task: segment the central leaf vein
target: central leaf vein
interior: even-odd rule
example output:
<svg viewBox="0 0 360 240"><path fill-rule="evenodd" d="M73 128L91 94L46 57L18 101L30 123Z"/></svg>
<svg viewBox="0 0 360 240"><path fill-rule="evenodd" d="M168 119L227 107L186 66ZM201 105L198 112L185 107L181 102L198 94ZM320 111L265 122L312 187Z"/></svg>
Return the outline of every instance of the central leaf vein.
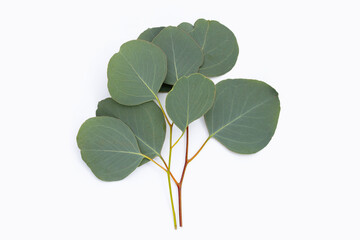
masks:
<svg viewBox="0 0 360 240"><path fill-rule="evenodd" d="M154 96L155 98L157 97L155 93L153 91L143 79L135 69L125 56L125 55L120 52L119 52L123 58L124 58L127 63L132 69L134 72L143 83Z"/></svg>
<svg viewBox="0 0 360 240"><path fill-rule="evenodd" d="M212 137L220 131L231 124L244 116L248 113L257 108L260 106L261 106L270 101L272 99L267 99L267 100L260 103L251 108L245 112L241 114L237 117L216 131L212 134L211 135L210 137Z"/></svg>

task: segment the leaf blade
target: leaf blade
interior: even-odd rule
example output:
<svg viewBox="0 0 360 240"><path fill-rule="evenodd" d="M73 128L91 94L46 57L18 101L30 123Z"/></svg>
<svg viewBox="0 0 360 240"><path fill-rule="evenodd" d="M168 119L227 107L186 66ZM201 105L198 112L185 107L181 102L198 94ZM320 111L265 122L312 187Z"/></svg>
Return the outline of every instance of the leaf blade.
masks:
<svg viewBox="0 0 360 240"><path fill-rule="evenodd" d="M191 24L187 22L183 22L179 24L178 27L179 28L180 28L186 32L188 33L192 31L194 28L195 27Z"/></svg>
<svg viewBox="0 0 360 240"><path fill-rule="evenodd" d="M172 85L180 78L189 74L196 73L203 62L203 55L201 50L197 43L191 37L189 34L179 28L175 27L167 27L160 32L153 40L153 43L161 48L165 53L167 57L167 61L168 69L166 77L164 83Z"/></svg>
<svg viewBox="0 0 360 240"><path fill-rule="evenodd" d="M248 154L258 152L269 143L276 129L277 124L280 111L280 103L277 92L273 88L261 81L244 79L229 79L219 82L216 86L217 93L213 107L205 114L205 120L210 136L216 139L230 150L239 153Z"/></svg>
<svg viewBox="0 0 360 240"><path fill-rule="evenodd" d="M149 102L134 106L128 106L122 105L110 98L106 98L98 103L98 108L96 112L96 116L107 116L119 119L127 125L133 132L137 140L141 153L151 158L154 158L161 155L161 150L165 141L166 125L161 109L153 102ZM144 157L142 164L149 161Z"/></svg>
<svg viewBox="0 0 360 240"><path fill-rule="evenodd" d="M166 27L156 27L152 28L149 28L147 29L139 35L138 39L140 40L144 40L149 42L153 42L151 41L158 35L160 31L164 29Z"/></svg>
<svg viewBox="0 0 360 240"><path fill-rule="evenodd" d="M96 177L104 181L115 181L124 179L126 177L137 168L143 158L141 154L134 135L131 131L129 127L120 120L110 117L95 117L89 119L83 123L79 130L77 137L77 142L80 149L82 158L89 167Z"/></svg>
<svg viewBox="0 0 360 240"><path fill-rule="evenodd" d="M210 20L200 19L195 22L193 30L189 33L201 47L204 55L204 62L198 71L208 77L213 77L222 75L231 70L235 64L238 56L239 50L236 38L234 34L227 27L216 21Z"/></svg>
<svg viewBox="0 0 360 240"><path fill-rule="evenodd" d="M166 109L169 116L179 128L180 130L184 131L189 124L204 115L211 107L213 103L215 96L215 85L211 80L200 74L196 73L187 77L183 77L178 80L171 91L168 94L166 100Z"/></svg>
<svg viewBox="0 0 360 240"><path fill-rule="evenodd" d="M136 105L156 99L156 96L165 78L167 69L166 61L166 57L162 50L153 44L142 40L132 40L122 45L119 52L113 55L109 62L108 69L108 86L109 92L113 99L123 105Z"/></svg>

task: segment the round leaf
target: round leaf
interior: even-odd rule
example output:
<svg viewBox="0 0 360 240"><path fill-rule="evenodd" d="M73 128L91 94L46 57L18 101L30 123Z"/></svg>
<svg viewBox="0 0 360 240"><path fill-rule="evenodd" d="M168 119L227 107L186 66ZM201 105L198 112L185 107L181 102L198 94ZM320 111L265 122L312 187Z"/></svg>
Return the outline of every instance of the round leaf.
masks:
<svg viewBox="0 0 360 240"><path fill-rule="evenodd" d="M179 23L178 28L180 28L186 32L188 33L192 31L194 27L193 25L187 22L184 22L180 24Z"/></svg>
<svg viewBox="0 0 360 240"><path fill-rule="evenodd" d="M149 28L140 34L138 38L139 40L143 40L151 42L158 34L163 28L164 30L164 27L155 27L153 28Z"/></svg>
<svg viewBox="0 0 360 240"><path fill-rule="evenodd" d="M111 97L120 104L127 105L137 105L155 99L158 92L165 78L167 69L166 56L160 48L151 43L141 40L133 40L122 45L119 52L114 55L110 60L108 67L108 87Z"/></svg>
<svg viewBox="0 0 360 240"><path fill-rule="evenodd" d="M135 136L127 125L118 119L110 117L95 117L87 120L81 127L77 136L77 142L80 149L82 158L98 178L105 181L114 181L123 179L136 169L143 158L140 152Z"/></svg>
<svg viewBox="0 0 360 240"><path fill-rule="evenodd" d="M141 152L145 155L151 158L155 158L156 156L160 156L161 150L165 139L166 127L164 117L160 108L153 101L135 106L127 106L119 104L110 98L100 101L96 113L97 116L106 116L118 118L126 124L132 131L135 135ZM145 157L141 163L149 162Z"/></svg>
<svg viewBox="0 0 360 240"><path fill-rule="evenodd" d="M196 73L191 75L188 77L183 77L178 80L171 91L168 94L166 100L166 109L169 116L173 121L179 128L180 130L184 131L189 124L202 116L210 109L213 104L215 96L215 85L211 80L200 74Z"/></svg>
<svg viewBox="0 0 360 240"><path fill-rule="evenodd" d="M202 52L198 44L193 40L189 34L179 28L175 27L168 27L164 29L154 38L153 43L161 48L165 53L167 57L167 61L168 67L165 83L172 85L180 78L183 76L186 76L192 73L196 73L203 62L203 57Z"/></svg>
<svg viewBox="0 0 360 240"><path fill-rule="evenodd" d="M234 152L246 154L254 153L265 147L271 139L275 131L277 125L280 109L280 104L277 92L271 87L265 83L257 80L237 79L229 79L219 82L216 86L216 95L213 107L205 115L205 120L210 136L215 138L226 147Z"/></svg>
<svg viewBox="0 0 360 240"><path fill-rule="evenodd" d="M197 42L200 46L203 52L204 56L204 63L200 68L199 72L209 77L213 77L222 75L231 70L235 64L238 56L239 50L237 42L235 36L228 28L216 21L209 21L202 19L198 19L194 25L194 29L189 33Z"/></svg>

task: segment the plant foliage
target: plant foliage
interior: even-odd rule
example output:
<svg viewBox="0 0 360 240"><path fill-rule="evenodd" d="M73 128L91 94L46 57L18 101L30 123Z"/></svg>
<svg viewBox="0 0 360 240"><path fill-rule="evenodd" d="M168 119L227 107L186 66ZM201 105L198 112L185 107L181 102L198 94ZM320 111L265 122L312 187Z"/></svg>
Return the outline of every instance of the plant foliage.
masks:
<svg viewBox="0 0 360 240"><path fill-rule="evenodd" d="M167 175L175 229L177 225L171 186L171 180L175 183L178 189L180 227L182 224L181 190L185 171L188 165L200 152L212 137L231 151L242 154L250 154L258 152L268 144L275 133L280 111L280 102L276 90L264 82L246 79L226 79L214 84L210 77L220 76L230 71L235 65L239 51L236 37L227 27L216 21L200 19L193 24L184 22L176 26L149 28L139 35L138 39L129 41L123 44L118 52L113 55L108 64L108 89L111 97L99 102L96 116L85 121L78 132L77 143L81 151L81 156L96 177L104 181L115 181L124 179L138 167L150 161L162 169ZM192 157L188 157L189 131L190 123L204 116L209 135L200 148ZM186 136L185 162L181 179L176 179L171 172L171 157L173 149L184 135ZM161 155L166 133L166 124L170 133L168 161ZM183 133L175 142L172 134L174 125ZM164 108L158 98L159 92L167 94Z"/></svg>

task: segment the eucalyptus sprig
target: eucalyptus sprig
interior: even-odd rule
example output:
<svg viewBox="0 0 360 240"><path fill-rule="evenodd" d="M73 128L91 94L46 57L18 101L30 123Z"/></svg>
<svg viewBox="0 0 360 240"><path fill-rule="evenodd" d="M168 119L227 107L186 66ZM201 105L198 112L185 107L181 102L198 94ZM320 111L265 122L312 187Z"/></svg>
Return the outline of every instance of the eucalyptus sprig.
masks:
<svg viewBox="0 0 360 240"><path fill-rule="evenodd" d="M150 161L163 170L167 176L175 229L178 228L171 186L172 180L178 188L179 223L182 227L182 210L181 199L182 185L187 167L199 154L210 139L214 138L231 151L242 154L251 154L259 151L267 145L275 132L280 111L280 104L277 92L269 85L261 81L245 79L228 79L221 81L215 85L209 77L221 76L231 70L236 62L239 50L235 36L230 30L219 22L200 19L193 24L183 23L177 26L150 28L140 34L139 38L125 43L121 46L119 52L114 54L108 65L108 89L111 97L99 102L95 117L89 119L83 123L77 136L77 142L83 159L97 178L106 181L117 181L125 178L140 166ZM189 127L191 123L204 116L209 135L194 156L188 156L189 142ZM186 139L185 161L181 177L177 180L171 172L172 151L184 135ZM166 162L161 150L166 137L166 123L170 132L168 157ZM158 97L159 92L167 93L165 108L161 104ZM175 126L181 130L182 134L178 139L173 139L173 130Z"/></svg>

